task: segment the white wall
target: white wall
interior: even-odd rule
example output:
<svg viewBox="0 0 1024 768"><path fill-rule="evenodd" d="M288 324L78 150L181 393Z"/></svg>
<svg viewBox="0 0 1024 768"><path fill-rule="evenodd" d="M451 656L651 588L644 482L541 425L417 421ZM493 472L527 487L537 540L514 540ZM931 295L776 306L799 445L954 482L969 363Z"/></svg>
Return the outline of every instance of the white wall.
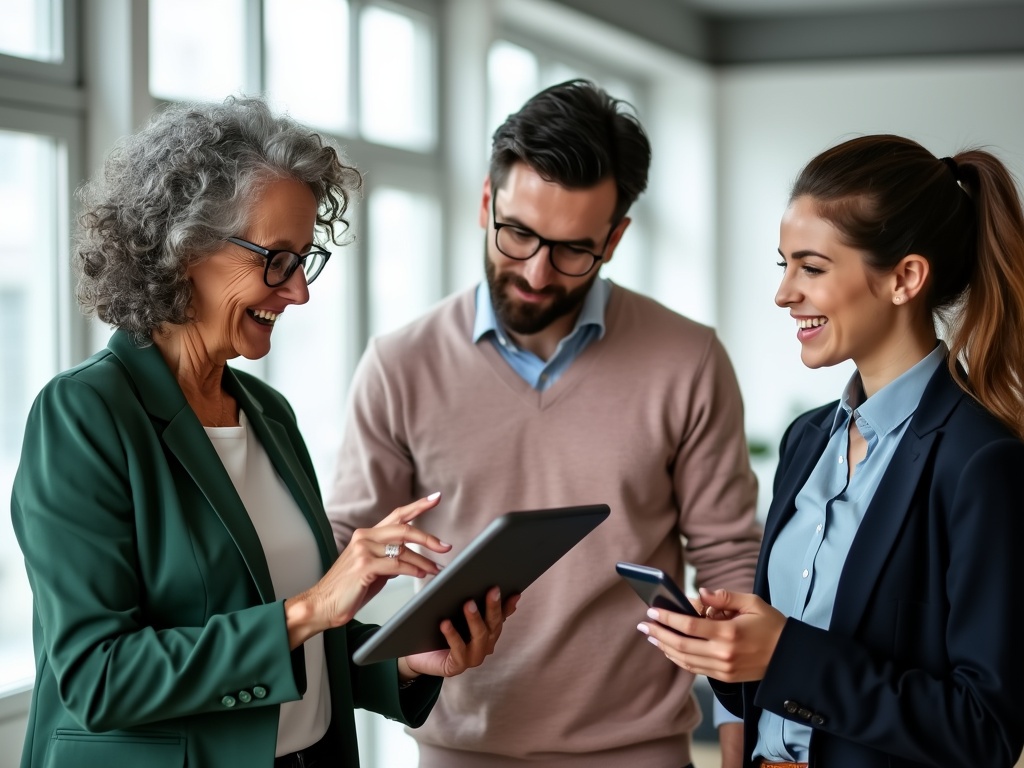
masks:
<svg viewBox="0 0 1024 768"><path fill-rule="evenodd" d="M985 145L1005 161L1020 181L1024 172L1024 56L990 58L965 58L859 63L755 66L724 69L718 82L719 173L718 223L719 247L719 330L736 366L745 400L748 434L771 442L773 449L794 413L837 398L853 368L847 365L812 372L800 363L794 323L773 301L781 272L777 264L778 227L792 180L807 161L824 148L856 135L885 132L907 135L942 157L971 145ZM771 487L762 487L762 503L767 502Z"/></svg>

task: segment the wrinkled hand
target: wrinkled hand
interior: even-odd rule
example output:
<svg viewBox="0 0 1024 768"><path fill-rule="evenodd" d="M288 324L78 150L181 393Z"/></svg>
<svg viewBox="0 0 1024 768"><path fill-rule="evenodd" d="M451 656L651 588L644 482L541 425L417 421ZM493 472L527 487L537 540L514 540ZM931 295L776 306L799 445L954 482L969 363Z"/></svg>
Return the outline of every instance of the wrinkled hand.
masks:
<svg viewBox="0 0 1024 768"><path fill-rule="evenodd" d="M329 570L316 585L300 595L285 601L286 620L292 649L316 633L345 624L396 575L407 575L419 578L439 573L440 567L430 559L409 548L408 544L418 544L437 553L447 552L452 546L408 524L413 520L439 503L440 494L433 495L396 509L373 528L355 530L349 543ZM397 556L388 556L388 547L397 547Z"/></svg>
<svg viewBox="0 0 1024 768"><path fill-rule="evenodd" d="M786 622L786 616L755 595L718 590L714 592L702 589L699 597L711 619L693 617L662 609L650 609L647 614L653 621L640 623L637 628L675 664L696 674L702 674L726 682L748 682L762 679Z"/></svg>
<svg viewBox="0 0 1024 768"><path fill-rule="evenodd" d="M450 620L444 620L439 627L450 645L448 650L431 651L404 657L398 661L400 673L406 679L422 674L446 677L457 676L467 669L478 666L491 654L501 633L504 621L515 612L520 596L515 594L502 605L499 587L493 587L486 596L485 615L481 615L474 600L468 601L463 608L471 637L468 645Z"/></svg>

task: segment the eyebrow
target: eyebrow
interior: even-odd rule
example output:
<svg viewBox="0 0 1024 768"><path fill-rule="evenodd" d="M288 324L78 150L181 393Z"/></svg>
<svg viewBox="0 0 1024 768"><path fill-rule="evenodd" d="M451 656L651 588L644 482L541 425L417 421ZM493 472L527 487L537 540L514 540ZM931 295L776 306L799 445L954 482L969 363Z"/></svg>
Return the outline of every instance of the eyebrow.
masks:
<svg viewBox="0 0 1024 768"><path fill-rule="evenodd" d="M804 249L794 252L790 257L791 259L798 260L808 257L818 257L829 261L833 261L830 257L825 254L816 251ZM776 249L781 257L786 258L786 257L781 248Z"/></svg>
<svg viewBox="0 0 1024 768"><path fill-rule="evenodd" d="M494 211L496 223L504 225L514 226L536 236L551 242L573 246L584 246L593 248L600 244L591 237L587 237L569 240L555 240L545 237L523 223L514 216L509 217L507 220L498 220L499 216L495 205Z"/></svg>

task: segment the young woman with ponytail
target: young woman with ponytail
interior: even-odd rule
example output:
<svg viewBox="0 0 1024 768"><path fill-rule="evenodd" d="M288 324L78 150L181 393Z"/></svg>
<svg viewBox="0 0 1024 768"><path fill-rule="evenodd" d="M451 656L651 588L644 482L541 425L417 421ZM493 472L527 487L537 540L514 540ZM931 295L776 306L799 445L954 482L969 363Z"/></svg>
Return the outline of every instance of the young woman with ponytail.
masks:
<svg viewBox="0 0 1024 768"><path fill-rule="evenodd" d="M1024 609L1024 215L1015 182L1003 164L988 151L974 150L939 159L910 139L877 134L848 141L813 158L797 179L781 225L782 282L775 300L796 322L803 363L815 369L852 359L857 368L839 401L800 416L784 434L754 593L700 592L706 620L658 609L639 629L674 662L709 677L721 701L745 720L748 765L806 765L824 768L951 766L1009 768L1024 747L1024 654L1017 629Z"/></svg>

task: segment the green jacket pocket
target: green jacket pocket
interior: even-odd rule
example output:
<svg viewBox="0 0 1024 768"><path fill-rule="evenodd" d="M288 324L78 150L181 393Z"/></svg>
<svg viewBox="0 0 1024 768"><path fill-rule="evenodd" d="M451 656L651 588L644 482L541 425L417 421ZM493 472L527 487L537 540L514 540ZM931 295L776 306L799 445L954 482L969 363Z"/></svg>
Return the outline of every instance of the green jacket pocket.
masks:
<svg viewBox="0 0 1024 768"><path fill-rule="evenodd" d="M116 732L96 733L67 729L58 729L52 736L44 768L109 768L113 765L132 766L145 766L149 768L184 768L186 757L186 740L184 736L169 733L153 732Z"/></svg>

